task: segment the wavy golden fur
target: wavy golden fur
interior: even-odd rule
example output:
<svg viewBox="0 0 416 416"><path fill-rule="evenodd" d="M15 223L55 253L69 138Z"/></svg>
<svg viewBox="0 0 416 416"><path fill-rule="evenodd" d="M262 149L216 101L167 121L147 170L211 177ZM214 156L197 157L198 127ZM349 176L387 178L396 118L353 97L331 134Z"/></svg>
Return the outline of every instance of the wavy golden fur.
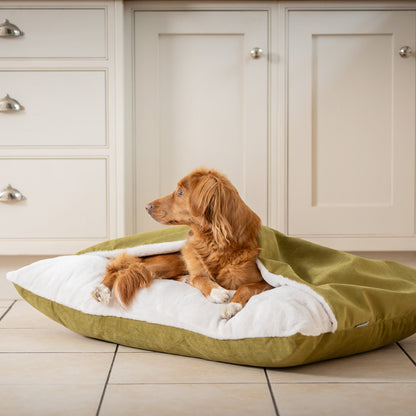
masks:
<svg viewBox="0 0 416 416"><path fill-rule="evenodd" d="M173 192L146 205L146 209L153 219L163 224L184 224L191 228L187 240L180 253L176 253L138 258L124 254L119 255L108 264L106 277L93 294L98 301L103 301L104 297L100 291L100 287L108 292L112 290L115 297L125 308L131 303L138 289L149 286L154 279L170 278L184 281L197 288L210 300L216 303L224 303L223 316L228 319L240 310L248 301L254 295L271 288L263 279L256 265L256 259L259 251L257 239L261 224L259 217L242 201L236 189L224 175L214 170L197 169L180 181ZM229 290L236 290L231 300Z"/></svg>

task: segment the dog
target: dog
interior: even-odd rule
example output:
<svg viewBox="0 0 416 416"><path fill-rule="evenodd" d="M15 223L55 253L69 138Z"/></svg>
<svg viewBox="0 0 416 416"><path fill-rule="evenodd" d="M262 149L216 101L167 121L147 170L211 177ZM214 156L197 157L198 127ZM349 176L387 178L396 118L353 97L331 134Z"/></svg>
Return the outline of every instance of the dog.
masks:
<svg viewBox="0 0 416 416"><path fill-rule="evenodd" d="M200 290L210 302L225 304L222 309L222 317L228 320L243 308L252 296L272 288L262 277L256 265L257 256L259 252L258 235L261 225L260 218L243 202L236 189L226 176L215 170L199 168L180 180L173 192L146 205L145 209L154 220L166 225L179 224L190 226L190 231L181 252L139 258L123 253L116 257L108 264L105 278L92 294L97 301L108 303L112 292L116 300L125 308L130 305L138 289L149 287L154 279L173 279L183 281Z"/></svg>

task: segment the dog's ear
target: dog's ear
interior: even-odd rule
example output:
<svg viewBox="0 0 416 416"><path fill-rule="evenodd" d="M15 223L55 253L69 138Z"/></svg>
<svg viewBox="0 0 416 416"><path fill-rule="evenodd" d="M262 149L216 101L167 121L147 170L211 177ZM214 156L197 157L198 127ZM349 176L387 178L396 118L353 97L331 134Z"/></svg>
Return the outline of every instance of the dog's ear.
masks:
<svg viewBox="0 0 416 416"><path fill-rule="evenodd" d="M212 176L200 176L194 184L191 194L190 205L191 213L196 216L202 218L202 227L210 227L214 238L218 245L227 245L232 239L232 229L227 217L228 208L226 190L222 182Z"/></svg>
<svg viewBox="0 0 416 416"><path fill-rule="evenodd" d="M222 191L221 196L223 207L222 215L225 217L230 229L228 240L236 242L240 245L250 247L257 246L257 238L261 225L261 220L244 202L239 195L237 190L225 177L222 182Z"/></svg>
<svg viewBox="0 0 416 416"><path fill-rule="evenodd" d="M202 227L211 229L214 238L218 245L225 246L233 242L237 242L241 245L253 246L257 246L257 237L261 224L261 220L244 202L239 195L237 190L225 176L216 172L209 174L205 174L194 176L190 188L191 192L190 203L190 210L191 214L202 219Z"/></svg>

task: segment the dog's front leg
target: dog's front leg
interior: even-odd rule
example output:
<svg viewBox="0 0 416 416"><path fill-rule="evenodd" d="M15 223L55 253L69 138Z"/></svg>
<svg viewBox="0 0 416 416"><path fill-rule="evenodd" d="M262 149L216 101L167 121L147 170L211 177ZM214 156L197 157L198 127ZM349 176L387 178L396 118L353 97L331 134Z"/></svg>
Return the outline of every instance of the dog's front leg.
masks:
<svg viewBox="0 0 416 416"><path fill-rule="evenodd" d="M209 278L205 276L197 275L199 276L190 276L189 284L196 288L200 290L205 297L209 300L214 303L226 303L230 300L231 296L231 292L225 289Z"/></svg>
<svg viewBox="0 0 416 416"><path fill-rule="evenodd" d="M214 303L227 303L231 297L231 293L214 281L209 270L201 259L196 250L188 243L182 249L183 259L186 264L186 267L190 276L188 282L192 286L200 290L205 297L210 301Z"/></svg>
<svg viewBox="0 0 416 416"><path fill-rule="evenodd" d="M265 291L274 288L264 281L258 282L245 284L239 287L236 292L232 298L230 304L224 305L223 309L222 314L225 319L229 319L241 310L247 303L252 296L256 295Z"/></svg>

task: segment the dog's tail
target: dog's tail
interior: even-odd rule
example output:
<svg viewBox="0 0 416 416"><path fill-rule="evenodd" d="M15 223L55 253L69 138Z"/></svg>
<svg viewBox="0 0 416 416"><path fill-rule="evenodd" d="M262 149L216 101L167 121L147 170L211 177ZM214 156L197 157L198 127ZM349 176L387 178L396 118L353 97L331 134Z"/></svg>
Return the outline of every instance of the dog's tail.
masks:
<svg viewBox="0 0 416 416"><path fill-rule="evenodd" d="M140 258L129 255L125 253L122 253L110 262L107 266L107 275L112 275L114 280L113 291L113 295L116 300L122 307L126 308L130 305L134 298L138 289L149 287L153 280L152 274L145 266Z"/></svg>

